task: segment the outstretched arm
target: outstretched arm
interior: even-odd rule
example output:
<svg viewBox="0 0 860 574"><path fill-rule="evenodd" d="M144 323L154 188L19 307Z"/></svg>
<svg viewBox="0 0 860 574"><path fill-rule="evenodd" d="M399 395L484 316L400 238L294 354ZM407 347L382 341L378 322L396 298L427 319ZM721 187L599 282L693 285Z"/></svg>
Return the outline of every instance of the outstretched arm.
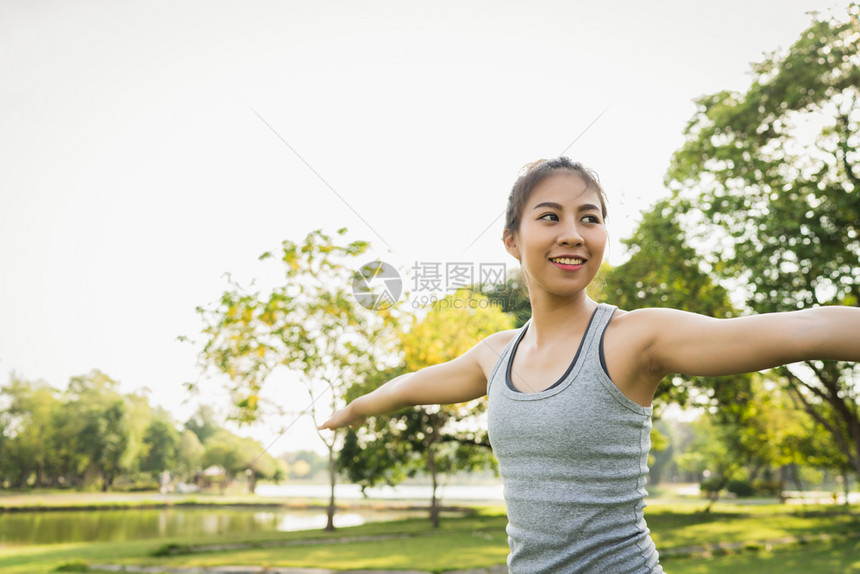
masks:
<svg viewBox="0 0 860 574"><path fill-rule="evenodd" d="M709 376L717 376L756 371L803 360L827 360L860 361L860 308L831 306L791 312L765 314L729 319L716 319L679 311L652 309L642 313L639 324L649 323L645 349L649 367L657 377L672 373ZM628 314L633 319L639 311Z"/></svg>
<svg viewBox="0 0 860 574"><path fill-rule="evenodd" d="M450 404L464 402L483 396L486 392L487 378L512 332L504 331L490 336L456 359L396 377L370 393L360 397L338 411L327 421L321 425L319 429L334 429L350 425L362 424L367 417L390 413L409 406L425 404Z"/></svg>

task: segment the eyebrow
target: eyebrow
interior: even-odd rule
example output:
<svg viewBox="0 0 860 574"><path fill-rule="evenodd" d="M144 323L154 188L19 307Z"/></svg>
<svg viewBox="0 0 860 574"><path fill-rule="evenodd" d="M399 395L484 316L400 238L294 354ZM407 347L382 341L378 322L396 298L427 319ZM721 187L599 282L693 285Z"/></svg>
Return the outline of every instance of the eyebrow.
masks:
<svg viewBox="0 0 860 574"><path fill-rule="evenodd" d="M562 210L563 208L560 204L553 202L542 202L533 207L533 210L535 210L546 207L552 208L558 210ZM593 204L584 204L578 208L578 211L595 211L602 212L601 208Z"/></svg>

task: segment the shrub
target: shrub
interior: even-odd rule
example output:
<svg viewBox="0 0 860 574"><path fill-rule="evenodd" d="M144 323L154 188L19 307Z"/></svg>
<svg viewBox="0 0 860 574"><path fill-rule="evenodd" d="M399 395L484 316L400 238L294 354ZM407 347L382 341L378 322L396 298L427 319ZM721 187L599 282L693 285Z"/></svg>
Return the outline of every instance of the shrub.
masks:
<svg viewBox="0 0 860 574"><path fill-rule="evenodd" d="M88 572L90 571L89 567L87 563L82 561L74 561L70 562L67 562L60 565L53 570L56 572Z"/></svg>
<svg viewBox="0 0 860 574"><path fill-rule="evenodd" d="M189 554L193 553L192 547L187 545L182 545L174 543L168 543L153 551L151 555L155 557L165 557Z"/></svg>
<svg viewBox="0 0 860 574"><path fill-rule="evenodd" d="M700 484L700 488L701 492L711 496L718 493L721 488L724 480L720 477L715 476L702 480Z"/></svg>
<svg viewBox="0 0 860 574"><path fill-rule="evenodd" d="M753 496L756 492L754 488L750 482L745 480L736 480L738 479L730 481L725 489L739 497L748 497Z"/></svg>

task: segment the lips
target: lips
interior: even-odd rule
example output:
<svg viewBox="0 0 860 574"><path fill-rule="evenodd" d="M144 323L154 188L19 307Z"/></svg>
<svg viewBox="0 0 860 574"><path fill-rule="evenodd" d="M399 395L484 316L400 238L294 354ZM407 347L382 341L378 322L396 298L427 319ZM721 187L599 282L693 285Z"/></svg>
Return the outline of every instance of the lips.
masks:
<svg viewBox="0 0 860 574"><path fill-rule="evenodd" d="M549 258L554 263L565 265L574 265L576 266L585 264L585 259L579 258L577 257L564 256L560 257Z"/></svg>

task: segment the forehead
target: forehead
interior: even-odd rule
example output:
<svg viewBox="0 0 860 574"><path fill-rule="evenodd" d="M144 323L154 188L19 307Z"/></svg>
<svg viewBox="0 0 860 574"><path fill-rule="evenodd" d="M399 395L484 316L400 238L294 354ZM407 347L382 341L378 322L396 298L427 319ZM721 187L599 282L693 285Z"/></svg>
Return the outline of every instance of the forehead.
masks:
<svg viewBox="0 0 860 574"><path fill-rule="evenodd" d="M533 188L526 204L527 209L544 202L551 202L563 204L572 203L594 203L601 204L598 189L589 188L585 179L578 174L565 171L551 174L540 182Z"/></svg>

